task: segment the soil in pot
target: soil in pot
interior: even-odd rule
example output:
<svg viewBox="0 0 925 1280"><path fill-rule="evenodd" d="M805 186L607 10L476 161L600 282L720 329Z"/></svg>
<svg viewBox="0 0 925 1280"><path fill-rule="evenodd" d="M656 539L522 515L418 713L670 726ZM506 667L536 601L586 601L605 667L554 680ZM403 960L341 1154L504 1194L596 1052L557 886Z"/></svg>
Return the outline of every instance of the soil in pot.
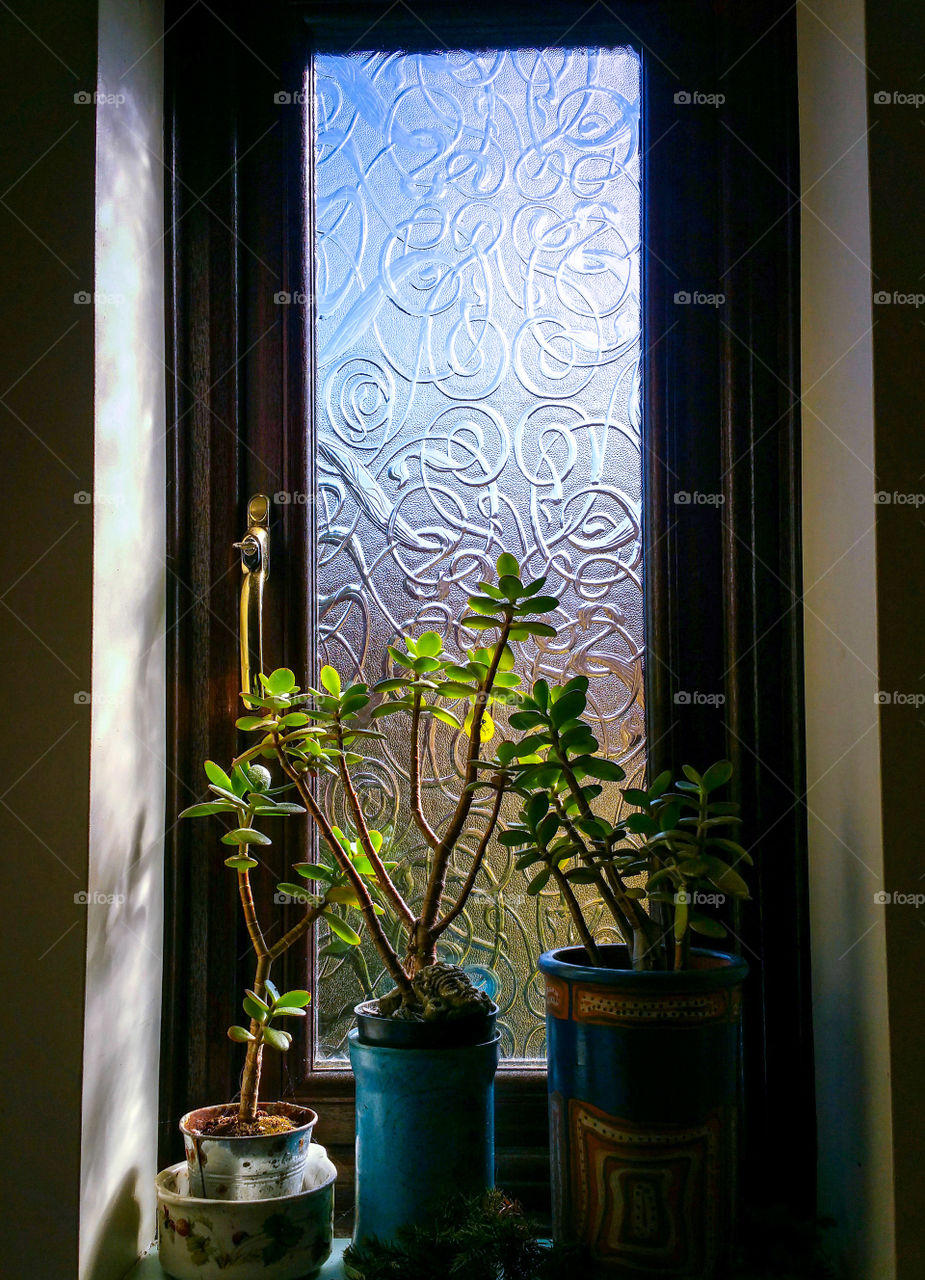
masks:
<svg viewBox="0 0 925 1280"><path fill-rule="evenodd" d="M250 1137L263 1134L273 1134L292 1131L295 1127L289 1118L283 1115L271 1115L264 1110L258 1110L254 1122L241 1121L237 1106L230 1106L226 1114L210 1117L199 1127L198 1132L201 1136L212 1137Z"/></svg>

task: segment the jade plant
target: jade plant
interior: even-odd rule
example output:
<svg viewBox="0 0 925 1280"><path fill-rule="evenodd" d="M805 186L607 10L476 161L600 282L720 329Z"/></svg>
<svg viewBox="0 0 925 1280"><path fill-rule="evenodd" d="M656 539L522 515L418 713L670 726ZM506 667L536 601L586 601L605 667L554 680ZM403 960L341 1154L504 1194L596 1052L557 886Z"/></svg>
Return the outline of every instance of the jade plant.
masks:
<svg viewBox="0 0 925 1280"><path fill-rule="evenodd" d="M594 933L612 932L628 947L634 969L687 968L691 931L716 939L726 936L724 924L700 908L728 898L747 899L750 891L736 864L752 862L748 851L732 837L741 820L736 803L714 795L732 780L732 763L720 760L701 773L687 764L676 781L670 770L660 774L647 789L625 788L622 800L635 811L614 823L595 806L604 791L598 780L621 781L626 776L618 764L597 757L598 742L585 718L588 679L579 676L558 687L539 679L509 722L524 735L517 744L503 744L498 751L507 766L509 783L522 799L519 817L499 838L518 855L516 866L530 874L527 892L534 896L552 882L562 898L592 966L602 965L602 952ZM589 899L595 913L595 928L590 923Z"/></svg>
<svg viewBox="0 0 925 1280"><path fill-rule="evenodd" d="M250 1020L248 1026L234 1025L227 1030L229 1038L247 1046L237 1118L239 1127L253 1126L258 1120L259 1088L264 1048L285 1052L291 1044L292 1034L274 1023L284 1019L303 1017L311 998L307 990L280 992L270 979L272 965L306 934L319 917L326 918L331 929L347 943L357 944L361 939L339 915L336 906L345 891L345 876L335 875L314 894L305 883L281 883L278 888L302 903L304 910L295 924L272 944L258 917L249 876L260 863L253 853L271 844L271 837L260 828L264 822L306 812L300 804L276 798L291 787L271 787L271 773L261 764L234 764L228 772L212 761L206 761L204 768L214 800L190 806L179 817L203 818L218 815L228 816L235 825L222 836L222 844L233 847L224 864L236 875L239 899L255 958L255 974L252 987L244 994L243 1007ZM303 878L308 874L307 864L295 864L294 870ZM372 874L365 866L357 875Z"/></svg>
<svg viewBox="0 0 925 1280"><path fill-rule="evenodd" d="M335 900L358 913L395 988L382 1010L395 1016L422 1017L437 1006L451 1015L488 1000L481 992L462 992L458 974L440 974L441 998L432 1000L431 982L420 975L437 962L439 941L465 908L497 826L505 795L516 779L500 754L486 755L487 745L498 736L493 705L519 703L514 646L533 637L554 638L556 629L542 618L557 609L558 599L542 594L545 578L522 582L517 559L505 553L497 559L497 580L480 582L459 625L485 641L458 653L447 650L442 636L430 629L388 647L391 674L371 687L362 682L346 683L331 665L320 669L320 687L298 688L293 672L285 667L261 677L262 695L242 694L251 713L238 720L238 727L258 739L233 762L239 770L262 758L276 761L319 832L319 861L296 869L330 900L332 885L340 890ZM368 742L385 737L375 726L380 718L396 715L405 717L411 813L425 845L423 888L413 900L401 891L385 835L369 825L354 776ZM422 805L422 756L425 731L433 718L447 725L465 740L463 777L443 824L433 825ZM478 844L461 885L448 875L479 791L487 792L491 799ZM319 798L315 782L327 776L333 778L351 828L346 832L332 820L330 807ZM388 930L381 917L390 916Z"/></svg>

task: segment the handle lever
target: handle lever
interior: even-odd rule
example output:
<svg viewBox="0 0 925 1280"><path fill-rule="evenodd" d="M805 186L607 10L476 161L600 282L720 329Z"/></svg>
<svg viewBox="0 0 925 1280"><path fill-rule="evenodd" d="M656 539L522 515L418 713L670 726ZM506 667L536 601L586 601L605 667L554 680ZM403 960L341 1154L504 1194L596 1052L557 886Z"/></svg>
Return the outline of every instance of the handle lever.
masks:
<svg viewBox="0 0 925 1280"><path fill-rule="evenodd" d="M258 695L262 693L258 676L263 670L263 592L270 570L269 500L266 495L258 494L251 497L247 506L248 528L243 540L232 544L241 551L242 583L240 602L240 620L239 635L240 647L241 691Z"/></svg>

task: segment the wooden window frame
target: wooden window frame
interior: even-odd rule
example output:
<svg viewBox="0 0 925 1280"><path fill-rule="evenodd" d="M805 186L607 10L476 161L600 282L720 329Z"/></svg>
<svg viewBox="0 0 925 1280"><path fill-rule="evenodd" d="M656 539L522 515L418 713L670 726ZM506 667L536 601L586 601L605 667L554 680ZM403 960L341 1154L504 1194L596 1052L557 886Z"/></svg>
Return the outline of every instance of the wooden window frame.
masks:
<svg viewBox="0 0 925 1280"><path fill-rule="evenodd" d="M235 1060L225 1036L249 974L247 942L230 879L205 824L175 822L198 788L204 758L229 759L236 749L238 557L246 500L252 492L302 491L311 476L308 306L275 304L276 291L312 296L306 254L303 112L296 104L311 48L445 45L568 43L634 44L644 54L645 546L647 605L647 723L651 766L727 755L735 761L756 855L755 900L731 923L752 966L747 1007L745 1184L750 1193L806 1212L814 1202L815 1124L810 1003L803 743L799 509L798 238L795 20L782 0L735 4L691 0L615 3L578 19L570 1L504 3L476 27L465 6L303 3L186 5L167 0L168 324L170 648L167 883L161 1129L163 1162L177 1158L176 1121L185 1108L235 1096ZM266 646L272 662L301 668L310 649L314 579L305 506L274 505ZM547 1193L545 1072L506 1069L498 1077L498 1182L537 1206ZM310 1071L313 1044L266 1065L265 1095L294 1092L320 1109L319 1133L351 1184L354 1085L347 1070ZM294 824L272 851L279 872L304 853L305 831ZM673 293L682 288L728 293L722 309L675 305ZM695 105L679 120L678 90L725 94L723 110ZM673 495L681 488L722 494L723 506L679 509ZM676 703L678 690L723 692L723 707ZM272 911L272 878L261 877L262 906Z"/></svg>

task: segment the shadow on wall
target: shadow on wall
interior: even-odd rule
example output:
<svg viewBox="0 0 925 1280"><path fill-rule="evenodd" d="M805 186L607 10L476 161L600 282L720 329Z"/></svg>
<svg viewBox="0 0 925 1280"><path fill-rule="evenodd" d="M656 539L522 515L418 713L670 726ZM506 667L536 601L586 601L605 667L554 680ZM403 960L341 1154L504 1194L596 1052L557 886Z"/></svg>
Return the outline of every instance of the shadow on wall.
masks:
<svg viewBox="0 0 925 1280"><path fill-rule="evenodd" d="M91 1276L115 1271L111 1241L135 1242L138 1238L141 1227L141 1209L134 1193L139 1176L139 1170L133 1167L126 1174L107 1204L100 1209L99 1221L94 1246L84 1265L84 1273ZM117 1273L123 1277L136 1261L137 1253L133 1248L130 1255L122 1253L129 1260L117 1263L122 1269Z"/></svg>

